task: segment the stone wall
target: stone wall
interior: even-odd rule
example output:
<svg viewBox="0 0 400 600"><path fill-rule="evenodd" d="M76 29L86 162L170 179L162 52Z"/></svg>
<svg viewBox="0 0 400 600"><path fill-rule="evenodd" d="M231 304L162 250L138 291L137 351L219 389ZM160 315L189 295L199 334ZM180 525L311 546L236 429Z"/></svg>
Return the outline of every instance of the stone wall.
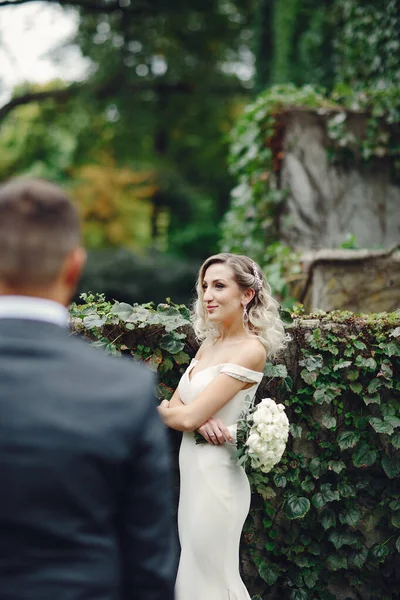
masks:
<svg viewBox="0 0 400 600"><path fill-rule="evenodd" d="M303 255L303 264L308 274L308 278L303 291L303 297L299 299L304 303L308 311L319 309L326 311L333 310L349 310L356 313L370 313L393 312L400 308L400 252L390 252L359 250L321 250L313 253L309 252Z"/></svg>
<svg viewBox="0 0 400 600"><path fill-rule="evenodd" d="M345 241L347 234L353 234L360 248L390 248L400 241L400 186L393 183L391 176L392 165L388 159L374 159L367 163L361 160L346 159L343 154L337 162L328 158L327 150L332 143L327 136L327 113L293 109L283 115L285 130L283 143L284 157L282 165L280 187L289 190L286 206L280 220L281 239L291 247L301 250L339 247ZM348 132L360 135L365 127L366 115L349 112L347 120ZM357 145L353 149L357 154Z"/></svg>

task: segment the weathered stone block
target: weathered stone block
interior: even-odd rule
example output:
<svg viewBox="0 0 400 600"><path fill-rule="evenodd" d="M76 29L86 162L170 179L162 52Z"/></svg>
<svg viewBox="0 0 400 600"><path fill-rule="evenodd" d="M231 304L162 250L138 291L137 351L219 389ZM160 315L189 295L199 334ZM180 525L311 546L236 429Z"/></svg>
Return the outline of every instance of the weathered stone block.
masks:
<svg viewBox="0 0 400 600"><path fill-rule="evenodd" d="M391 253L379 251L355 250L322 250L317 252L305 254L305 263L309 272L308 281L308 293L304 294L306 307L310 310L321 309L325 311L334 310L347 310L357 313L366 313L393 312L400 308L400 252Z"/></svg>
<svg viewBox="0 0 400 600"><path fill-rule="evenodd" d="M285 128L283 144L284 156L279 187L288 190L288 198L280 220L280 234L283 241L296 250L337 248L345 241L348 234L354 235L360 248L390 248L400 241L400 185L393 182L391 158L374 158L367 163L357 156L358 144L354 144L355 159L329 160L327 151L332 144L327 135L327 118L332 115L308 110L290 109L283 116ZM349 112L346 121L348 132L356 137L361 135L365 129L367 115Z"/></svg>

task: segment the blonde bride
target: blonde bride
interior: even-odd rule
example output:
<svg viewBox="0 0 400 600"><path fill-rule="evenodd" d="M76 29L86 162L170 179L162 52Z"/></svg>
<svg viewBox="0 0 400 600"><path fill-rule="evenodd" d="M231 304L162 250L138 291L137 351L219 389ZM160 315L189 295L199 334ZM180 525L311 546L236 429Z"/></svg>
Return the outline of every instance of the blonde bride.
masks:
<svg viewBox="0 0 400 600"><path fill-rule="evenodd" d="M246 396L253 398L262 379L265 362L285 346L286 338L277 303L271 296L270 289L259 266L248 257L234 254L219 254L208 258L200 268L197 286L197 298L194 314L194 329L202 344L183 376L171 400L162 402L158 410L168 427L184 432L179 457L181 484L178 514L178 522L181 552L176 588L176 600L251 600L239 573L239 548L241 532L250 507L250 486L244 470L230 459L236 448L228 426L234 425L245 406ZM209 444L196 445L193 432L199 431Z"/></svg>

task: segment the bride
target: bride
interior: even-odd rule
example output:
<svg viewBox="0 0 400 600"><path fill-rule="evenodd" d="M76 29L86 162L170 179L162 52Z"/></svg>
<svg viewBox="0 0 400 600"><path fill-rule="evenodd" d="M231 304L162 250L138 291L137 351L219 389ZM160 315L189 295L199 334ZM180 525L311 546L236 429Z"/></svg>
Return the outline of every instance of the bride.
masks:
<svg viewBox="0 0 400 600"><path fill-rule="evenodd" d="M250 507L250 487L244 470L230 459L236 448L228 426L234 425L245 406L246 397L253 399L262 377L265 362L284 347L286 339L283 325L278 315L278 306L258 265L248 257L234 254L219 254L206 259L199 272L194 318L194 329L202 344L180 381L178 387L170 401L163 400L159 408L163 421L171 428L184 432L179 457L181 484L178 514L178 524L181 547L181 554L176 585L176 600L251 600L239 574L239 545L242 528ZM199 431L209 444L196 445L193 432Z"/></svg>

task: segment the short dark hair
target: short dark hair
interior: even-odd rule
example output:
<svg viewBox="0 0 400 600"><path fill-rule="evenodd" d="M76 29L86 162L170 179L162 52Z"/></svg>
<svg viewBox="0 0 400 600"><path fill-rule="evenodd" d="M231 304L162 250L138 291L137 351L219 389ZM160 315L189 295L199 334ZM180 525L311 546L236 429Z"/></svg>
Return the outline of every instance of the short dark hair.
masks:
<svg viewBox="0 0 400 600"><path fill-rule="evenodd" d="M80 230L78 213L71 201L61 188L45 180L30 178L16 178L0 186L0 281L13 286L49 285L56 279L68 254L76 247L80 246Z"/></svg>

